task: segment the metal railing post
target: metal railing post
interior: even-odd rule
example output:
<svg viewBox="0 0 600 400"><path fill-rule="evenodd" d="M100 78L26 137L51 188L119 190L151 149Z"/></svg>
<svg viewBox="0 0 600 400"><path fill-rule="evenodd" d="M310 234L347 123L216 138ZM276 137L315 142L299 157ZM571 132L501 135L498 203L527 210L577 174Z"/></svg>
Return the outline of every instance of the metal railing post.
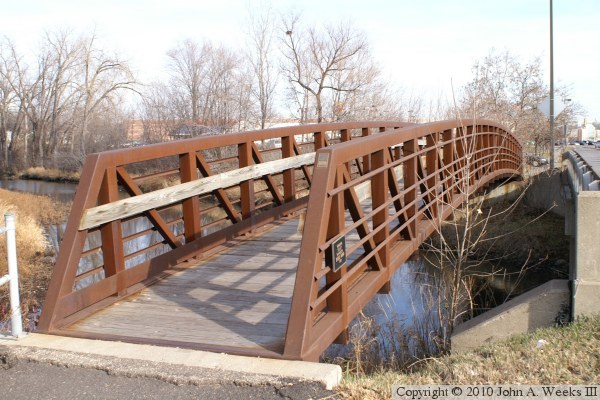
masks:
<svg viewBox="0 0 600 400"><path fill-rule="evenodd" d="M4 214L5 218L5 227L0 229L0 233L6 233L8 270L8 274L0 279L0 285L9 282L9 292L11 315L11 332L14 337L19 337L23 334L21 309L19 295L18 273L16 249L16 240L15 217L13 213L8 212Z"/></svg>

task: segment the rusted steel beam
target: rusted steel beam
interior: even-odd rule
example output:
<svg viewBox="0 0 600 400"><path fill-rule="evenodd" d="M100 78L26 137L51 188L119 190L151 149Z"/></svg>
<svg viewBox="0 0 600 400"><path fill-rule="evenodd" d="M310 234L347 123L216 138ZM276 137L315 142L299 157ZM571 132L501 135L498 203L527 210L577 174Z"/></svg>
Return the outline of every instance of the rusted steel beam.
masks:
<svg viewBox="0 0 600 400"><path fill-rule="evenodd" d="M78 230L79 222L85 209L96 204L99 190L103 177L104 166L99 155L92 155L87 157L81 174L80 180L88 184L78 186L68 220L62 243L68 243L59 253L46 296L43 311L38 326L38 332L48 332L53 329L57 321L58 304L60 299L72 291L77 270L79 266L80 256L84 248L87 232Z"/></svg>
<svg viewBox="0 0 600 400"><path fill-rule="evenodd" d="M124 260L121 221L114 221L105 225L101 228L102 248L105 276L108 277L117 275L125 269L125 264ZM105 176L100 189L99 200L100 204L107 204L119 199L117 177L117 173L115 168L110 168L105 171ZM120 279L116 282L115 293L122 293L126 288L125 283Z"/></svg>
<svg viewBox="0 0 600 400"><path fill-rule="evenodd" d="M312 176L309 170L308 166L304 165L302 168L303 173L308 184L310 186L312 180ZM302 154L300 148L294 138L292 136L292 141L294 149L294 155L298 155Z"/></svg>
<svg viewBox="0 0 600 400"><path fill-rule="evenodd" d="M348 332L347 299L347 285L342 283L331 295L327 297L327 308L329 312L342 314L342 320L346 322L345 327L337 337L335 342L344 344L348 342L349 338ZM331 205L331 209L329 215L327 235L328 240L335 238L344 230L345 224L345 212L344 197L342 193L332 196ZM336 256L335 249L331 248L331 250L325 252L326 256L326 266L330 268L330 272L326 273L326 287L331 287L341 280L347 272L347 264L345 263L337 271L333 271L334 259ZM344 166L339 166L336 171L336 182L339 183L343 182L344 170L348 169Z"/></svg>
<svg viewBox="0 0 600 400"><path fill-rule="evenodd" d="M375 234L373 239L375 244L387 243L378 253L381 264L378 269L385 269L389 261L389 247L387 244L389 237L388 208L387 204L388 202L389 186L387 169L376 175L371 179L371 197L373 209L386 205L380 211L375 213L372 218L373 230L383 226L381 230ZM386 149L382 149L371 153L373 169L378 169L386 166Z"/></svg>
<svg viewBox="0 0 600 400"><path fill-rule="evenodd" d="M378 269L382 271L387 278L386 282L380 290L381 293L389 293L391 289L389 279L391 278L389 265L390 257L390 246L389 239L390 235L389 216L389 207L388 202L390 185L388 180L389 178L389 168L374 176L371 180L371 197L373 209L383 206L382 210L374 214L372 218L373 229L382 228L375 234L373 239L376 245L383 244L382 248L376 253L381 263ZM372 165L375 170L386 166L388 159L388 148L381 149L371 154Z"/></svg>
<svg viewBox="0 0 600 400"><path fill-rule="evenodd" d="M181 242L176 237L160 215L157 210L150 210L144 213L146 216L171 247L174 248L181 246ZM117 168L118 179L130 196L135 196L140 195L143 193L122 166Z"/></svg>
<svg viewBox="0 0 600 400"><path fill-rule="evenodd" d="M191 242L202 235L200 215L200 204L198 196L192 196L182 201L184 228L185 234L184 234L186 243ZM189 152L179 156L180 170L180 175L181 183L185 183L194 181L198 179L196 152Z"/></svg>
<svg viewBox="0 0 600 400"><path fill-rule="evenodd" d="M439 163L438 165L439 157L439 151L437 145L440 141L439 132L435 132L426 137L426 146L428 150L426 154L426 172L428 176L427 183L428 189L435 188L428 193L428 203L431 203L430 214L431 218L438 218L438 193Z"/></svg>
<svg viewBox="0 0 600 400"><path fill-rule="evenodd" d="M344 191L345 205L349 212L354 222L360 222L356 228L358 234L361 239L368 238L363 245L366 253L372 252L376 245L376 243L370 235L370 230L367 222L365 219L365 215L354 187L350 187ZM384 268L384 262L377 253L374 258L374 262L370 263L372 268L376 269L380 269ZM344 182L349 182L351 179L348 171L344 169L343 174Z"/></svg>
<svg viewBox="0 0 600 400"><path fill-rule="evenodd" d="M421 162L414 155L418 150L418 144L416 139L412 139L404 142L403 152L405 157L411 157L403 164L404 172L404 186L408 191L405 196L405 200L407 220L409 221L409 231L416 235L410 238L413 239L416 237L417 229L418 201L418 166Z"/></svg>
<svg viewBox="0 0 600 400"><path fill-rule="evenodd" d="M283 204L283 197L277 187L278 186L271 175L269 174L262 177L262 179L267 186L275 202L280 205ZM254 142L251 143L252 151L252 156L255 163L258 164L264 163L264 159L263 159L261 154ZM291 154L286 157L288 158L291 157Z"/></svg>
<svg viewBox="0 0 600 400"><path fill-rule="evenodd" d="M296 194L296 187L295 170L294 168L283 171L283 181L284 193L283 200L288 202L294 199ZM282 158L288 158L294 156L294 146L295 142L293 137L289 136L286 136L281 139L282 141L282 145L281 150L282 154Z"/></svg>
<svg viewBox="0 0 600 400"><path fill-rule="evenodd" d="M223 188L217 188L213 193L223 207L229 219L234 223L241 221L239 214L235 209L232 204L227 194ZM208 177L213 175L212 169L200 153L196 153L197 166L201 173L204 177Z"/></svg>
<svg viewBox="0 0 600 400"><path fill-rule="evenodd" d="M393 202L397 217L399 226L404 226L408 219L404 203L404 198L400 194L399 180L396 173L395 168L392 167L388 169L388 178L387 180L391 198L394 198ZM401 239L407 240L414 235L407 224L405 228L401 230ZM391 164L393 160L392 152L391 148L387 155L387 163Z"/></svg>
<svg viewBox="0 0 600 400"><path fill-rule="evenodd" d="M315 251L326 236L328 228L322 221L329 220L332 199L327 194L327 188L332 187L336 176L336 169L330 167L334 161L331 160L331 150L326 148L318 151L316 157L316 161L313 171L313 184L308 201L308 208L312 212L307 212L304 235L301 246L299 262L296 275L288 325L286 331L284 351L284 358L291 359L303 359L303 355L311 343L312 335L312 311L310 307L311 301L317 296L319 280L315 281L314 277L320 272L324 255L320 251ZM315 180L322 184L314 185Z"/></svg>

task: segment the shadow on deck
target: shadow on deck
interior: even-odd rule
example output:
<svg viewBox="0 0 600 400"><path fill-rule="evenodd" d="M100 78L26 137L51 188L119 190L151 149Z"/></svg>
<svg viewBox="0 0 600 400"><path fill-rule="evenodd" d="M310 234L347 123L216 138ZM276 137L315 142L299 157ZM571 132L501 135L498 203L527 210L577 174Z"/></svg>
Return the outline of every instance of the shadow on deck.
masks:
<svg viewBox="0 0 600 400"><path fill-rule="evenodd" d="M282 356L302 235L298 233L298 216L270 225L251 235L231 242L221 251L203 260L185 262L176 267L177 272L134 295L126 298L84 319L62 329L59 333L70 336L115 340L137 343L158 344L239 354L277 358Z"/></svg>

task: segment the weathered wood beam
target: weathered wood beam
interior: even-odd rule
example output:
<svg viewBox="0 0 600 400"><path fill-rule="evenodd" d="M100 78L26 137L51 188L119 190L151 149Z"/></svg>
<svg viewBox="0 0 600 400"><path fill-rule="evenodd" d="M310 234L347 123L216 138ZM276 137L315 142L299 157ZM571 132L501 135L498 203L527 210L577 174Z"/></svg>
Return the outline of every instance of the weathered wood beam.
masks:
<svg viewBox="0 0 600 400"><path fill-rule="evenodd" d="M79 230L85 230L105 224L109 222L121 219L178 202L191 197L230 187L238 184L243 181L259 178L268 175L275 174L290 168L298 168L304 165L314 164L315 152L293 157L256 164L204 178L147 193L131 198L120 200L85 210L79 225Z"/></svg>

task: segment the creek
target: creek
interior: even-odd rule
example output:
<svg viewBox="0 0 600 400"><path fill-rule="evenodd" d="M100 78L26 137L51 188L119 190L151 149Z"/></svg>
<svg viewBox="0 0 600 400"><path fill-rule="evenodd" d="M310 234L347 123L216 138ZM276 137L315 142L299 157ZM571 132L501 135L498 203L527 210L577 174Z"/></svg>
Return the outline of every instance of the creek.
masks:
<svg viewBox="0 0 600 400"><path fill-rule="evenodd" d="M30 193L38 195L45 195L62 202L68 202L72 201L74 196L77 185L73 183L53 182L49 182L34 180L12 180L0 179L0 188L13 191Z"/></svg>

